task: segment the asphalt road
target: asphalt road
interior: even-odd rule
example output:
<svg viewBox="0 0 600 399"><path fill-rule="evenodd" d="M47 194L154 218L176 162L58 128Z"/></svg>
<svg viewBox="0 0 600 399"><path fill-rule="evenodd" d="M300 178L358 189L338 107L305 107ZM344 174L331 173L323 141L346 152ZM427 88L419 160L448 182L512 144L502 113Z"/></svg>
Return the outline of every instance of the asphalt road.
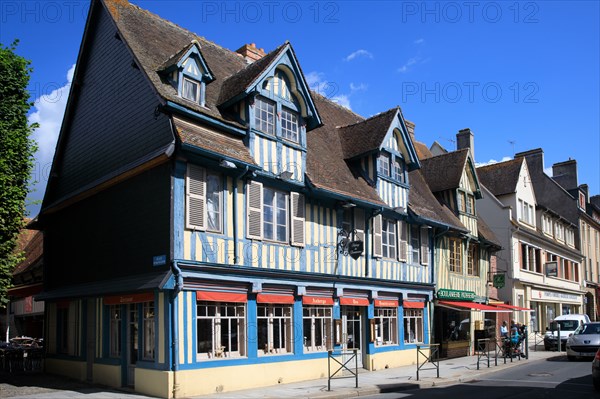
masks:
<svg viewBox="0 0 600 399"><path fill-rule="evenodd" d="M567 361L566 356L562 355L539 361L525 362L519 366L489 374L479 380L464 384L460 384L444 387L413 390L369 396L362 399L398 399L402 398L419 399L441 398L458 399L464 398L475 399L587 399L600 398L600 393L594 390L591 379L591 360L584 360L572 362Z"/></svg>

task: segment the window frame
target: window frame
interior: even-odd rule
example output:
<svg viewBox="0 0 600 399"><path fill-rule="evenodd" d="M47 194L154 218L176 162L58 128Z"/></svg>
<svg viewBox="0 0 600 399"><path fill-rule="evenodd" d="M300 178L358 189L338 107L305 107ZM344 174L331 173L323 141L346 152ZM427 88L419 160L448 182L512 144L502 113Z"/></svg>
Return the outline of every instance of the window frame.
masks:
<svg viewBox="0 0 600 399"><path fill-rule="evenodd" d="M398 311L397 307L376 307L374 309L375 331L374 341L376 347L398 345ZM386 341L386 334L388 339Z"/></svg>
<svg viewBox="0 0 600 399"><path fill-rule="evenodd" d="M479 246L470 242L467 254L467 275L471 276L480 277L480 265Z"/></svg>
<svg viewBox="0 0 600 399"><path fill-rule="evenodd" d="M449 262L450 272L454 273L463 274L462 257L462 240L458 238L453 237L449 237L449 248L448 246L449 254Z"/></svg>
<svg viewBox="0 0 600 399"><path fill-rule="evenodd" d="M122 337L123 315L123 310L121 304L116 304L112 305L108 305L109 324L108 328L109 334L109 349L108 356L112 358L120 358L122 354ZM113 317L113 315L117 315L117 317Z"/></svg>
<svg viewBox="0 0 600 399"><path fill-rule="evenodd" d="M299 143L300 135L300 118L297 112L291 110L286 107L282 107L281 114L280 122L281 130L281 137L286 140L296 144ZM286 128L286 123L294 125L295 123L295 132L287 127ZM286 115L292 116L292 119L286 119ZM295 135L295 137L292 136Z"/></svg>
<svg viewBox="0 0 600 399"><path fill-rule="evenodd" d="M225 191L223 183L223 177L221 174L207 170L206 175L206 204L205 202L206 210L206 230L210 232L219 233L223 233L224 229L223 228L224 215L223 204L224 191ZM211 228L210 223L211 217L211 211L209 206L210 202L210 195L214 195L218 197L218 208L216 212L214 212L217 216L216 221L218 222L218 226L215 228ZM218 182L218 186L215 194L210 194L212 193L209 188L209 182L211 178L214 178L214 181Z"/></svg>
<svg viewBox="0 0 600 399"><path fill-rule="evenodd" d="M404 335L403 340L405 344L416 344L423 343L425 338L424 335L424 309L404 309L403 320L404 329L403 334ZM413 322L414 324L414 329L415 332L413 341L410 338L410 334L413 329L410 328Z"/></svg>
<svg viewBox="0 0 600 399"><path fill-rule="evenodd" d="M334 322L333 315L333 306L303 305L303 353L316 352L324 352L333 349L333 326ZM310 328L307 332L307 323L310 323ZM320 345L318 342L320 334Z"/></svg>
<svg viewBox="0 0 600 399"><path fill-rule="evenodd" d="M382 257L388 259L396 259L397 255L397 235L396 237L397 221L390 219L382 218Z"/></svg>
<svg viewBox="0 0 600 399"><path fill-rule="evenodd" d="M155 301L148 301L141 304L142 314L142 356L142 360L149 361L155 360L156 354L155 350L156 346L156 310Z"/></svg>
<svg viewBox="0 0 600 399"><path fill-rule="evenodd" d="M421 264L421 244L420 240L421 230L420 226L411 224L409 230L409 245L410 259L410 263L415 264ZM416 261L415 258L415 253L416 255Z"/></svg>
<svg viewBox="0 0 600 399"><path fill-rule="evenodd" d="M263 204L262 208L263 228L263 240L285 243L289 243L290 227L289 221L290 217L290 193L269 187L263 186ZM278 235L278 226L285 226L285 236L282 240ZM272 221L267 221L266 212L266 208L272 209ZM267 195L268 191L273 193L272 199L273 198L272 204L268 205L267 202ZM278 200L282 195L285 207L284 210L278 206ZM284 224L280 223L280 216L279 211L285 211ZM267 237L267 227L268 223L272 225L271 237Z"/></svg>
<svg viewBox="0 0 600 399"><path fill-rule="evenodd" d="M246 303L240 302L224 302L196 301L196 358L205 360L239 358L243 358L247 357L248 344L246 339L247 335L247 308ZM235 333L237 344L237 350L231 351L230 345L232 341L232 321L235 321ZM227 323L228 335L227 345L223 345L222 339L223 339L222 327L225 321ZM204 342L209 342L210 346L209 351L200 352L201 348L200 341L201 338L210 338ZM206 331L199 325L204 320L210 326L206 337L200 335L200 331ZM229 308L233 308L234 313L230 315L226 313ZM201 313L199 309L206 306L206 312ZM225 314L222 313L225 308Z"/></svg>
<svg viewBox="0 0 600 399"><path fill-rule="evenodd" d="M255 129L267 135L275 137L277 136L277 103L271 99L261 96L256 96L254 100L254 118L253 125ZM270 123L267 117L272 116L272 120ZM267 107L260 107L262 103ZM262 120L262 116L266 116L266 119ZM270 126L272 131L268 130ZM264 126L267 130L263 130ZM272 108L272 113L270 108Z"/></svg>
<svg viewBox="0 0 600 399"><path fill-rule="evenodd" d="M390 165L391 161L391 155L387 153L383 152L381 152L378 157L377 160L377 171L378 175L384 177L391 178L391 169Z"/></svg>
<svg viewBox="0 0 600 399"><path fill-rule="evenodd" d="M293 305L287 304L257 303L257 334L258 356L270 356L294 354L294 316ZM266 336L262 338L262 333L263 323L266 323ZM266 343L261 347L262 341L266 338ZM277 311L282 311L278 315ZM279 347L276 347L278 341ZM260 313L265 310L264 314Z"/></svg>

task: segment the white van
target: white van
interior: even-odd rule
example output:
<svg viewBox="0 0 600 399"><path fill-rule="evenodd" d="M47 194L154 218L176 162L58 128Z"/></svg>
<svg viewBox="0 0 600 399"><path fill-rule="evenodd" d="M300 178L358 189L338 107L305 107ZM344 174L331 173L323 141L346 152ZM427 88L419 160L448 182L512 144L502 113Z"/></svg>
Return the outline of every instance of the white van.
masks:
<svg viewBox="0 0 600 399"><path fill-rule="evenodd" d="M547 327L544 339L544 346L545 350L550 350L557 347L557 342L558 333L557 329L559 325L560 327L561 350L565 350L566 346L566 342L570 334L574 333L577 328L584 323L589 323L590 320L587 314L570 314L566 315L557 316L553 321L555 322L554 332L551 327Z"/></svg>

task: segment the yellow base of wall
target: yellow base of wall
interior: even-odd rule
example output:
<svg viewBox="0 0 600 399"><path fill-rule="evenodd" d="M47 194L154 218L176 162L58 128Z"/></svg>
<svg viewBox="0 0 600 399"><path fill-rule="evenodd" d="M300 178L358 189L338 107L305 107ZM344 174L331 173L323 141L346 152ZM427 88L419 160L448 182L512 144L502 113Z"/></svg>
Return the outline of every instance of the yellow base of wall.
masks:
<svg viewBox="0 0 600 399"><path fill-rule="evenodd" d="M96 384L104 385L118 388L122 386L121 375L121 371L122 367L118 365L93 364L93 382Z"/></svg>
<svg viewBox="0 0 600 399"><path fill-rule="evenodd" d="M417 350L416 349L409 349L401 351L393 351L370 355L366 355L366 364L363 365L369 370L373 371L409 365L416 365L417 359ZM422 350L423 353L429 354L429 350ZM420 361L424 361L424 356L421 355Z"/></svg>
<svg viewBox="0 0 600 399"><path fill-rule="evenodd" d="M51 374L56 374L79 380L85 381L87 376L87 366L86 362L80 361L62 359L46 358L44 363L45 363L45 371Z"/></svg>

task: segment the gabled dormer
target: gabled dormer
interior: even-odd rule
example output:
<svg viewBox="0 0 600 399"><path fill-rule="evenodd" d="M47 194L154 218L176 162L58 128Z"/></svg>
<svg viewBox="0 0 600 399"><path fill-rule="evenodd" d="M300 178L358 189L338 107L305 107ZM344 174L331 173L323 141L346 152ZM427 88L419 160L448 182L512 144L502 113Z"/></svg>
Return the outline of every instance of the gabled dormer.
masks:
<svg viewBox="0 0 600 399"><path fill-rule="evenodd" d="M387 205L404 213L407 208L409 183L408 178L408 172L419 168L420 165L416 151L407 129L405 121L399 108L395 108L354 124L341 127L338 130L344 150L344 156L347 162L372 185L376 187L379 195Z"/></svg>
<svg viewBox="0 0 600 399"><path fill-rule="evenodd" d="M203 57L201 52L199 43L194 40L179 52L166 61L159 70L165 80L169 82L177 91L177 95L183 99L202 106L206 106L206 85L215 79Z"/></svg>
<svg viewBox="0 0 600 399"><path fill-rule="evenodd" d="M228 78L223 84L220 97L219 108L235 115L246 125L248 134L246 140L257 164L261 165L264 174L297 183L303 183L306 166L306 132L321 125L321 120L294 52L290 44L286 43L249 65L244 69Z"/></svg>

